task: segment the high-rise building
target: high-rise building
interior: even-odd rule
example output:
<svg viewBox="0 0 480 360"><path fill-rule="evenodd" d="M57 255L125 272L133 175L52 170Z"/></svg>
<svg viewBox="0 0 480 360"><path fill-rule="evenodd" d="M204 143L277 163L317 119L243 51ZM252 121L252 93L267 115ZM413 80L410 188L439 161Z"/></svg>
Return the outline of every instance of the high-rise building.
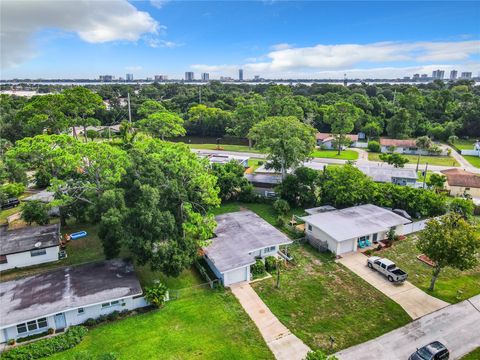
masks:
<svg viewBox="0 0 480 360"><path fill-rule="evenodd" d="M432 78L435 79L442 80L444 77L445 71L443 70L438 69L438 70L433 71L432 74Z"/></svg>
<svg viewBox="0 0 480 360"><path fill-rule="evenodd" d="M194 72L185 72L185 81L193 81L194 79Z"/></svg>
<svg viewBox="0 0 480 360"><path fill-rule="evenodd" d="M413 76L413 80L416 80L420 79L420 74L416 73L418 74L414 74Z"/></svg>
<svg viewBox="0 0 480 360"><path fill-rule="evenodd" d="M209 80L209 73L202 73L201 76L201 80L204 82L208 82Z"/></svg>
<svg viewBox="0 0 480 360"><path fill-rule="evenodd" d="M421 74L421 78L423 79L427 79L428 78L428 74Z"/></svg>
<svg viewBox="0 0 480 360"><path fill-rule="evenodd" d="M129 82L133 81L133 74L129 73L127 73L126 76L126 81Z"/></svg>
<svg viewBox="0 0 480 360"><path fill-rule="evenodd" d="M255 75L254 77L254 81L260 81L260 76L259 75Z"/></svg>
<svg viewBox="0 0 480 360"><path fill-rule="evenodd" d="M243 81L244 79L243 73L243 69L239 69L239 81Z"/></svg>
<svg viewBox="0 0 480 360"><path fill-rule="evenodd" d="M154 78L155 81L166 81L168 80L168 76L166 75L155 75Z"/></svg>
<svg viewBox="0 0 480 360"><path fill-rule="evenodd" d="M472 77L472 72L462 72L460 78L463 79L471 79Z"/></svg>
<svg viewBox="0 0 480 360"><path fill-rule="evenodd" d="M451 70L450 73L450 80L456 80L458 72L457 70Z"/></svg>
<svg viewBox="0 0 480 360"><path fill-rule="evenodd" d="M111 81L113 80L113 76L111 75L100 75L99 78L100 81L104 81L106 82Z"/></svg>

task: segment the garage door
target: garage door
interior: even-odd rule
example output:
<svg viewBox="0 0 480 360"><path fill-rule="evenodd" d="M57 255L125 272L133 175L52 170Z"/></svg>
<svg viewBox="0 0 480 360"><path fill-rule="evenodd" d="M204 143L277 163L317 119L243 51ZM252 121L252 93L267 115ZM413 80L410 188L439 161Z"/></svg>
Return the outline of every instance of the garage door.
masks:
<svg viewBox="0 0 480 360"><path fill-rule="evenodd" d="M354 246L354 241L352 240L346 240L348 241L339 242L338 251L337 250L337 255L354 251L353 244Z"/></svg>
<svg viewBox="0 0 480 360"><path fill-rule="evenodd" d="M224 274L224 285L227 286L238 282L247 281L247 267L243 267L245 268L241 268L234 270L233 270Z"/></svg>

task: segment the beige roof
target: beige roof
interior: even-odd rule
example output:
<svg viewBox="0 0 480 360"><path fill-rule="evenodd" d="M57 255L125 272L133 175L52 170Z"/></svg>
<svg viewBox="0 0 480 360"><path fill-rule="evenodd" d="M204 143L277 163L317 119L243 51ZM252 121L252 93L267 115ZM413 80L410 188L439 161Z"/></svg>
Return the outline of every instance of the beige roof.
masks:
<svg viewBox="0 0 480 360"><path fill-rule="evenodd" d="M476 174L466 171L462 169L447 169L440 172L447 177L447 181L450 186L466 187L475 188L480 188L480 176Z"/></svg>
<svg viewBox="0 0 480 360"><path fill-rule="evenodd" d="M382 138L380 140L380 144L383 146L406 147L417 147L415 139L396 139Z"/></svg>
<svg viewBox="0 0 480 360"><path fill-rule="evenodd" d="M331 133L322 133L318 132L316 135L316 139L318 140L327 141L335 139ZM347 139L348 138L352 141L357 141L358 139L358 135L356 134L346 134Z"/></svg>

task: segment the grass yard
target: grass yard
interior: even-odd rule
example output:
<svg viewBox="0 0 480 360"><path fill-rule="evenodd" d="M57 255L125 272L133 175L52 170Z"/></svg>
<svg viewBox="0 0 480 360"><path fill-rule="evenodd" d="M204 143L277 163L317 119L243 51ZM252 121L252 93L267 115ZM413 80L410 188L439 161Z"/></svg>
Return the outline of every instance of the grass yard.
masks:
<svg viewBox="0 0 480 360"><path fill-rule="evenodd" d="M83 353L96 357L107 352L114 352L119 359L219 359L273 359L273 356L253 323L230 292L203 290L198 292L193 296L189 296L168 302L163 309L135 316L93 328L79 345L74 348L47 358L52 360L75 359Z"/></svg>
<svg viewBox="0 0 480 360"><path fill-rule="evenodd" d="M230 151L241 152L260 153L262 152L254 148L250 148L246 145L236 145L224 144L220 144L220 150ZM196 149L213 150L217 150L217 145L215 144L186 144L191 148Z"/></svg>
<svg viewBox="0 0 480 360"><path fill-rule="evenodd" d="M477 349L471 352L460 359L461 360L479 360L480 358L480 348L477 348Z"/></svg>
<svg viewBox="0 0 480 360"><path fill-rule="evenodd" d="M407 313L397 304L369 285L359 277L334 261L333 255L320 253L308 245L292 245L289 249L295 260L295 266L289 266L281 273L281 289L275 289L276 277L253 284L255 290L275 315L297 336L313 349L322 349L330 353L367 341L406 324L411 320ZM330 347L329 336L335 337L335 344L332 350Z"/></svg>
<svg viewBox="0 0 480 360"><path fill-rule="evenodd" d="M469 155L462 155L469 163L475 167L480 168L480 157Z"/></svg>
<svg viewBox="0 0 480 360"><path fill-rule="evenodd" d="M265 159L251 158L248 160L248 164L249 168L246 171L246 173L251 173L256 172L254 171L262 165L260 164L264 164L266 160Z"/></svg>
<svg viewBox="0 0 480 360"><path fill-rule="evenodd" d="M447 156L420 156L420 164L424 164L428 163L430 165L447 166L451 166L455 167L460 165L453 157ZM368 152L368 159L371 161L377 161L381 162L379 157L381 153ZM418 155L410 155L400 154L409 160L409 164L417 164Z"/></svg>
<svg viewBox="0 0 480 360"><path fill-rule="evenodd" d="M437 281L433 292L428 291L432 274L432 268L416 258L421 252L415 247L416 235L410 235L406 240L395 243L392 247L379 252L378 256L385 257L393 261L409 275L408 280L418 287L431 295L450 303L456 303L462 301L480 293L480 265L473 269L468 271L461 271L450 268L446 268L442 270Z"/></svg>
<svg viewBox="0 0 480 360"><path fill-rule="evenodd" d="M473 150L476 139L468 139L470 140L463 139L459 139L452 144L450 144L454 147L460 150Z"/></svg>
<svg viewBox="0 0 480 360"><path fill-rule="evenodd" d="M315 150L311 155L315 158L329 158L333 159L350 160L357 160L359 155L357 151L351 150L343 150L339 156L337 150Z"/></svg>

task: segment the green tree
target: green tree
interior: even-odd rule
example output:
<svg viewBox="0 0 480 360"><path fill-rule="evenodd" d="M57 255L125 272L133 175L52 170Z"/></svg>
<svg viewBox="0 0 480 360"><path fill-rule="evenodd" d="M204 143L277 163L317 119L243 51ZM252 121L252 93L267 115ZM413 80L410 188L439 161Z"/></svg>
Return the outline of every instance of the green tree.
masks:
<svg viewBox="0 0 480 360"><path fill-rule="evenodd" d="M273 207L277 214L281 216L286 216L290 210L290 206L289 206L288 202L282 199L278 199L273 203Z"/></svg>
<svg viewBox="0 0 480 360"><path fill-rule="evenodd" d="M184 136L186 132L184 126L183 128L184 120L175 113L165 111L153 113L147 116L148 117L137 122L140 128L146 131L155 137L160 137L163 141L165 137L169 137Z"/></svg>
<svg viewBox="0 0 480 360"><path fill-rule="evenodd" d="M281 172L283 180L285 178L288 169L299 165L308 159L315 146L315 129L309 125L304 124L294 117L270 117L263 121L253 126L249 133L249 137L256 142L255 147L268 153L267 159L270 163L273 169Z"/></svg>
<svg viewBox="0 0 480 360"><path fill-rule="evenodd" d="M392 165L396 168L401 167L403 168L405 164L409 162L409 160L405 157L397 153L393 153L389 154L385 153L379 155L380 160L381 160L388 163L388 164Z"/></svg>
<svg viewBox="0 0 480 360"><path fill-rule="evenodd" d="M137 110L137 114L144 117L145 118L152 114L165 112L167 111L165 107L160 103L154 100L145 100Z"/></svg>
<svg viewBox="0 0 480 360"><path fill-rule="evenodd" d="M151 286L145 288L145 299L151 304L158 308L163 306L165 299L167 295L168 291L167 287L162 283L158 282Z"/></svg>
<svg viewBox="0 0 480 360"><path fill-rule="evenodd" d="M346 102L338 102L332 105L323 106L321 109L324 115L324 121L331 125L331 131L334 138L338 150L338 154L340 155L342 147L350 144L350 141L346 135L353 131L355 123L362 115L362 111L354 105Z"/></svg>
<svg viewBox="0 0 480 360"><path fill-rule="evenodd" d="M371 121L362 127L362 132L366 133L367 139L375 138L378 138L381 134L382 133L382 129L380 125L376 122L375 121Z"/></svg>
<svg viewBox="0 0 480 360"><path fill-rule="evenodd" d="M473 268L478 262L478 252L480 248L480 241L477 228L455 213L451 213L444 216L440 219L432 219L428 221L425 229L420 233L417 247L435 263L429 290L433 291L437 280L442 269L446 267L451 267L463 271Z"/></svg>
<svg viewBox="0 0 480 360"><path fill-rule="evenodd" d="M446 177L443 175L435 173L432 173L427 181L427 185L432 188L433 188L437 191L443 189L446 181Z"/></svg>
<svg viewBox="0 0 480 360"><path fill-rule="evenodd" d="M474 213L475 204L469 199L455 198L450 202L449 206L449 210L460 215L464 218L467 219L471 217Z"/></svg>
<svg viewBox="0 0 480 360"><path fill-rule="evenodd" d="M245 168L237 161L233 160L225 164L212 164L212 172L217 178L217 185L220 190L219 195L221 199L225 201L234 200L238 200L243 196L251 194L253 190L252 186L244 176Z"/></svg>
<svg viewBox="0 0 480 360"><path fill-rule="evenodd" d="M373 140L368 142L368 149L369 151L379 153L381 151L381 147L379 142Z"/></svg>
<svg viewBox="0 0 480 360"><path fill-rule="evenodd" d="M387 126L386 130L388 135L393 138L405 138L410 136L412 130L411 129L410 124L412 116L407 109L399 109L394 116L387 120Z"/></svg>
<svg viewBox="0 0 480 360"><path fill-rule="evenodd" d="M232 117L231 112L223 110L219 108L210 107L200 104L191 107L188 111L187 117L188 115L187 127L191 133L203 136L223 136L225 133L227 128L231 127Z"/></svg>
<svg viewBox="0 0 480 360"><path fill-rule="evenodd" d="M21 214L21 218L30 225L34 222L40 225L45 225L49 223L48 205L40 201L28 201L24 206Z"/></svg>
<svg viewBox="0 0 480 360"><path fill-rule="evenodd" d="M278 187L276 190L280 195L281 198L287 200L292 206L303 207L309 207L317 205L320 201L321 192L320 183L320 173L316 170L301 166L296 169L293 174L288 174L282 183Z"/></svg>

